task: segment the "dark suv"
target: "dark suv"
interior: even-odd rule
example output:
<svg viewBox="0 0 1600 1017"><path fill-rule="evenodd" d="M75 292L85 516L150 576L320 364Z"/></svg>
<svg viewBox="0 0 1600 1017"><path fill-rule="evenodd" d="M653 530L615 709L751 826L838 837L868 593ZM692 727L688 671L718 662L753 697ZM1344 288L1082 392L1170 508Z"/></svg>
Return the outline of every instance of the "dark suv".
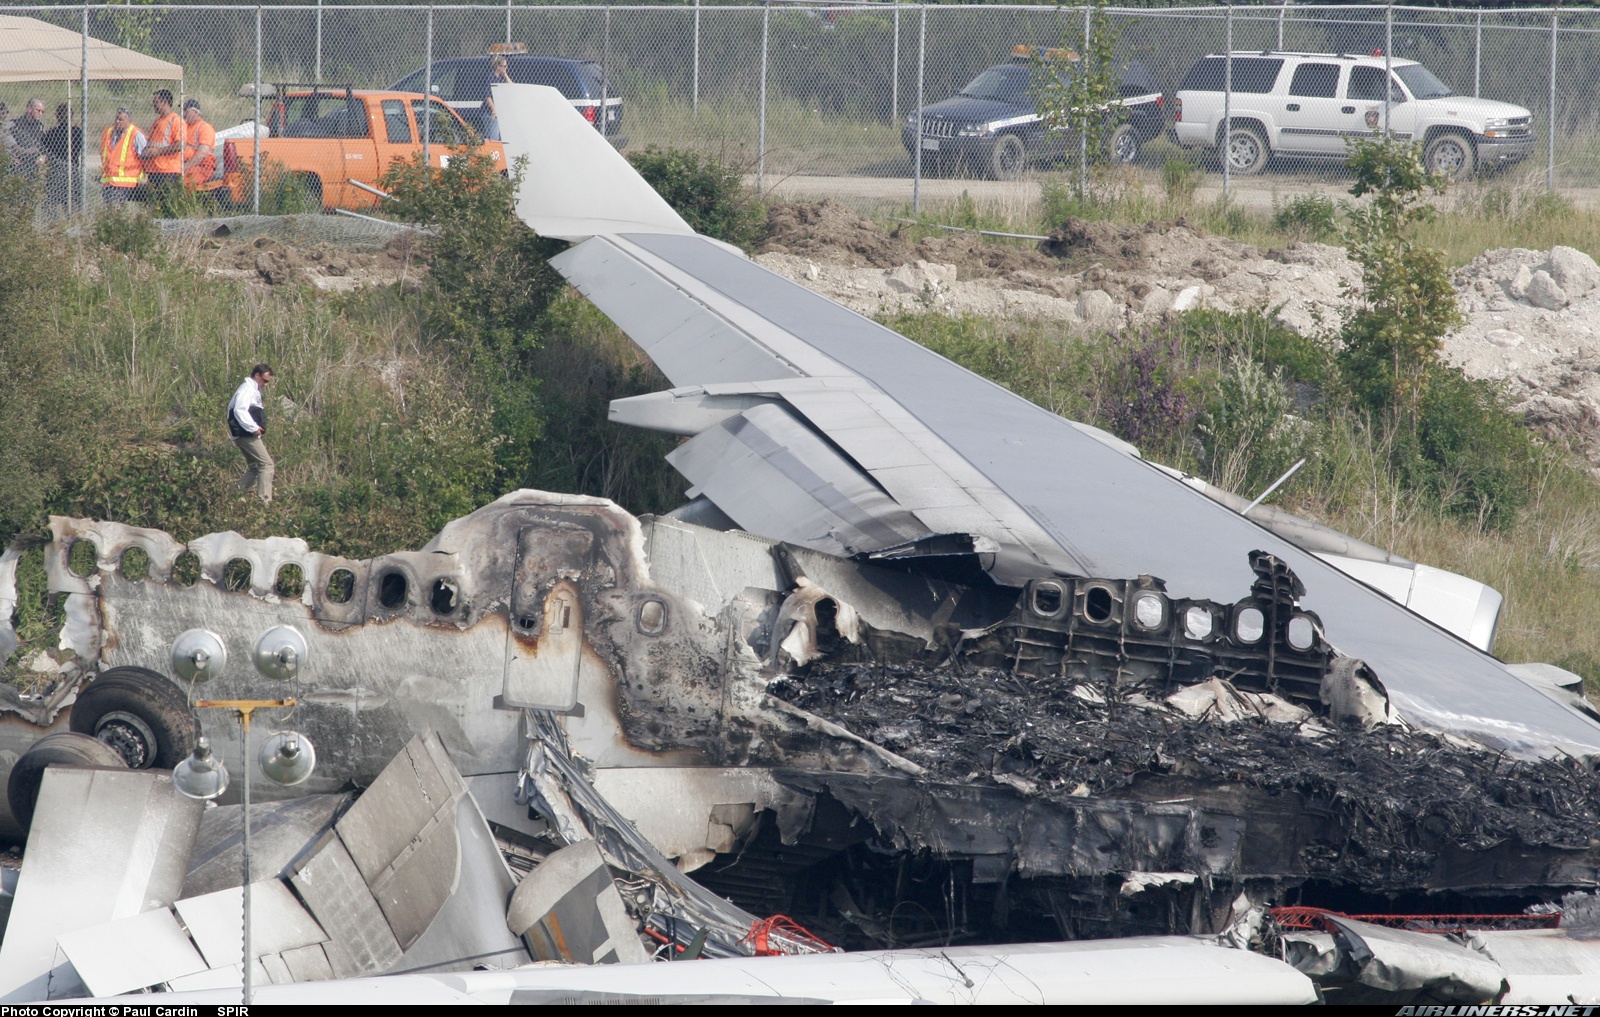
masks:
<svg viewBox="0 0 1600 1017"><path fill-rule="evenodd" d="M598 62L549 56L514 54L506 56L507 70L513 82L555 87L618 148L626 146L627 138L622 134L623 104L615 89L603 77L601 66ZM456 109L471 127L483 134L487 114L483 106L491 83L491 57L486 55L437 61L431 66L434 94ZM391 86L395 91L424 92L427 69L420 69Z"/></svg>
<svg viewBox="0 0 1600 1017"><path fill-rule="evenodd" d="M1032 47L1018 46L1009 62L988 68L951 98L922 108L921 142L925 167L948 172L963 161L973 171L995 179L1016 179L1032 164L1056 161L1064 156L1068 140L1067 131L1047 129L1037 110ZM1162 132L1165 122L1162 89L1144 64L1132 60L1119 68L1122 117L1110 140L1111 157L1122 163L1135 162L1142 145ZM905 149L915 157L917 112L908 115L901 135ZM1056 58L1049 65L1062 68L1061 73L1072 73L1070 59Z"/></svg>

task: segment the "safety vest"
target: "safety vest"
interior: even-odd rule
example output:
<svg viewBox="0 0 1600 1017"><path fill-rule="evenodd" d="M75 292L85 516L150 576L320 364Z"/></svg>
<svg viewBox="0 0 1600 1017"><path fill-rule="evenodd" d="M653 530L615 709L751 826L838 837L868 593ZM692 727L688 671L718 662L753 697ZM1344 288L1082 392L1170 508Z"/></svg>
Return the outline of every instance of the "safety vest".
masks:
<svg viewBox="0 0 1600 1017"><path fill-rule="evenodd" d="M159 146L178 143L178 150L167 155L147 156L144 161L144 169L150 174L178 174L182 173L183 145L185 141L185 124L177 113L169 111L155 122L148 135L148 144Z"/></svg>
<svg viewBox="0 0 1600 1017"><path fill-rule="evenodd" d="M119 188L132 188L136 186L141 173L141 162L133 147L137 129L131 124L123 130L121 138L113 145L113 128L107 127L104 131L102 141L102 181L107 186Z"/></svg>
<svg viewBox="0 0 1600 1017"><path fill-rule="evenodd" d="M191 126L185 122L186 132L184 155L184 163L188 162L202 145L210 147L213 151L197 165L186 171L186 182L192 186L200 185L211 179L216 167L216 130L203 119Z"/></svg>

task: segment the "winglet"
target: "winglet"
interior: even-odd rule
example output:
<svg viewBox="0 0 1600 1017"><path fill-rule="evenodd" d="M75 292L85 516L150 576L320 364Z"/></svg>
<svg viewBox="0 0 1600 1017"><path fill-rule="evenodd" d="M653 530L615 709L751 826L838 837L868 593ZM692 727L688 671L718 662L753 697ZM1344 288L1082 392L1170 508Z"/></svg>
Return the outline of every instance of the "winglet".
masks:
<svg viewBox="0 0 1600 1017"><path fill-rule="evenodd" d="M577 242L595 235L630 233L658 233L693 235L694 231L557 89L545 86L499 83L492 89L508 164L515 168L519 159L527 159L516 207L519 217L541 235Z"/></svg>

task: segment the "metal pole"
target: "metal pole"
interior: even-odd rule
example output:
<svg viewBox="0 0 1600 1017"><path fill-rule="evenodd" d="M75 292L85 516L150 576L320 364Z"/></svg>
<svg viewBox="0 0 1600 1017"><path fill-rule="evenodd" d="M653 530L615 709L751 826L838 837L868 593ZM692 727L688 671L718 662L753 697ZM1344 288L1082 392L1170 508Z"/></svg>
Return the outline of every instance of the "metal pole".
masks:
<svg viewBox="0 0 1600 1017"><path fill-rule="evenodd" d="M915 126L913 206L914 215L920 213L920 190L923 168L923 152L925 65L927 11L925 4L919 4L919 31Z"/></svg>
<svg viewBox="0 0 1600 1017"><path fill-rule="evenodd" d="M764 185L766 142L767 82L769 46L770 8L767 0L763 0L763 6L758 113L758 153L757 182L758 194L764 193Z"/></svg>
<svg viewBox="0 0 1600 1017"><path fill-rule="evenodd" d="M509 44L512 40L512 0L506 0L505 25L505 37L504 41Z"/></svg>
<svg viewBox="0 0 1600 1017"><path fill-rule="evenodd" d="M1231 175L1230 166L1231 132L1231 103L1233 35L1232 28L1232 0L1228 0L1225 7L1225 27L1224 104L1222 157L1223 187L1222 201L1225 208L1230 198Z"/></svg>
<svg viewBox="0 0 1600 1017"><path fill-rule="evenodd" d="M1085 109L1080 115L1079 133L1080 137L1080 153L1078 179L1078 198L1080 205L1086 203L1087 191L1087 161L1088 157L1087 138L1088 120L1094 111ZM1083 9L1083 52L1080 56L1080 69L1087 72L1086 64L1089 58L1091 25L1091 8L1086 4Z"/></svg>
<svg viewBox="0 0 1600 1017"><path fill-rule="evenodd" d="M323 82L322 69L323 6L323 0L317 0L317 6L315 24L315 59L314 82L319 85Z"/></svg>
<svg viewBox="0 0 1600 1017"><path fill-rule="evenodd" d="M1473 93L1474 97L1481 97L1481 66L1483 13L1480 9L1476 16L1474 62L1474 88Z"/></svg>
<svg viewBox="0 0 1600 1017"><path fill-rule="evenodd" d="M898 100L900 65L900 17L899 0L896 0L896 4L893 14L893 36L891 82L891 124L899 127L898 110Z"/></svg>
<svg viewBox="0 0 1600 1017"><path fill-rule="evenodd" d="M1282 0L1279 13L1277 20L1277 43L1276 47L1277 51L1283 51L1284 45L1285 15L1289 0Z"/></svg>
<svg viewBox="0 0 1600 1017"><path fill-rule="evenodd" d="M253 968L251 922L251 869L250 865L251 845L250 811L251 803L250 791L251 781L249 743L249 713L241 711L239 715L241 730L242 762L242 826L243 830L241 867L242 873L242 903L243 941L242 954L243 1002L245 1006L251 1005L253 994Z"/></svg>
<svg viewBox="0 0 1600 1017"><path fill-rule="evenodd" d="M80 212L87 212L89 184L87 152L89 140L88 110L89 88L88 40L89 36L89 7L85 3L82 16L81 61L81 106L80 125L82 132L83 143L78 153L71 153L71 137L69 124L69 160L77 157L82 201ZM68 206L70 215L72 209L72 192L69 168Z"/></svg>
<svg viewBox="0 0 1600 1017"><path fill-rule="evenodd" d="M609 79L608 75L611 10L609 4L603 11L603 38L602 61L601 102L597 115L597 125L602 137L608 137L609 133L607 122L608 112L608 99Z"/></svg>
<svg viewBox="0 0 1600 1017"><path fill-rule="evenodd" d="M1393 86L1392 81L1392 2L1385 6L1385 37L1384 48L1385 70L1385 97L1383 105L1383 133L1386 143L1390 137L1390 122L1391 102Z"/></svg>
<svg viewBox="0 0 1600 1017"><path fill-rule="evenodd" d="M693 58L692 81L692 110L697 113L700 89L701 4L699 0L695 0L693 19Z"/></svg>
<svg viewBox="0 0 1600 1017"><path fill-rule="evenodd" d="M256 8L255 25L255 51L253 93L253 102L255 142L252 159L252 213L259 215L261 210L261 115L262 79L262 7L258 4Z"/></svg>
<svg viewBox="0 0 1600 1017"><path fill-rule="evenodd" d="M1558 12L1552 7L1551 20L1549 78L1549 124L1546 133L1548 138L1547 157L1547 190L1554 190L1555 138L1557 129L1556 86L1558 30Z"/></svg>
<svg viewBox="0 0 1600 1017"><path fill-rule="evenodd" d="M434 19L434 7L430 3L427 8L425 26L425 98L423 106L424 114L422 122L423 144L424 184L428 182L431 175L431 150L432 86L432 50Z"/></svg>

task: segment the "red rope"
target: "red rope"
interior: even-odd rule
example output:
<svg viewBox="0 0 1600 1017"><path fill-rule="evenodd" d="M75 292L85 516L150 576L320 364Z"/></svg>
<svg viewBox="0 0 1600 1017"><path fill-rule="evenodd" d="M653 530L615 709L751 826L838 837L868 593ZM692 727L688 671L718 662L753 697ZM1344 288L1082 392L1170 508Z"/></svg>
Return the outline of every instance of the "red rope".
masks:
<svg viewBox="0 0 1600 1017"><path fill-rule="evenodd" d="M739 942L752 944L756 956L775 956L822 952L835 952L836 948L812 934L787 916L776 915L753 923L749 933Z"/></svg>

